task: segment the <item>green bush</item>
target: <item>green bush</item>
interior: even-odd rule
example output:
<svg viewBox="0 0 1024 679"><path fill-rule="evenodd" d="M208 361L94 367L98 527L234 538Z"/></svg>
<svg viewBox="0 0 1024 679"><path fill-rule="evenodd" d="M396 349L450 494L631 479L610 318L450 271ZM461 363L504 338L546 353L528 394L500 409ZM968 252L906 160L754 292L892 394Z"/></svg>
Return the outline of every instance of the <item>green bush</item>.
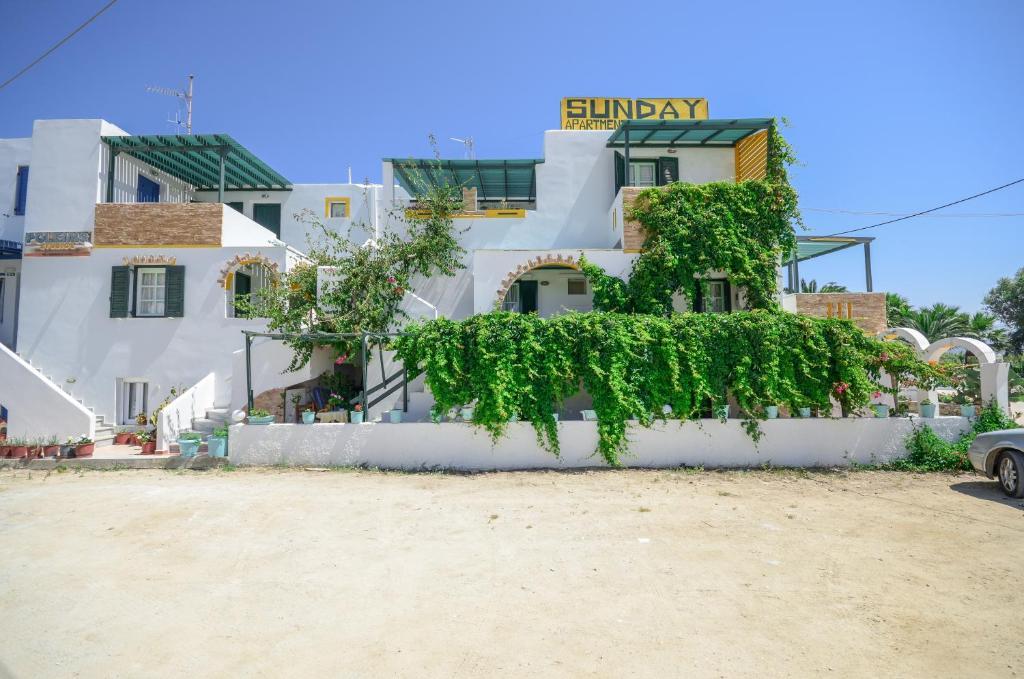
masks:
<svg viewBox="0 0 1024 679"><path fill-rule="evenodd" d="M927 425L915 430L907 439L906 446L910 453L907 457L892 463L891 468L910 471L968 471L973 468L967 456L967 451L978 434L996 430L1017 428L1017 424L993 402L980 411L971 429L954 442L950 442L941 438Z"/></svg>
<svg viewBox="0 0 1024 679"><path fill-rule="evenodd" d="M498 439L509 421L515 415L533 423L540 443L557 455L559 450L555 413L565 399L583 388L590 394L597 417L600 455L611 465L618 465L621 454L627 453L627 421L637 418L644 427L665 416L663 406L669 405L672 419L697 419L732 396L747 415L748 432L756 438L760 434L756 422L766 405L808 406L829 411L833 397L847 413L867 405L877 387L878 370L911 372L927 370L906 344L883 342L868 337L848 320L805 317L771 310L723 314L675 314L667 316L594 312L567 314L545 320L533 314L494 312L456 321L442 319L411 325L394 345L410 373L423 369L439 413L475 402L474 421Z"/></svg>

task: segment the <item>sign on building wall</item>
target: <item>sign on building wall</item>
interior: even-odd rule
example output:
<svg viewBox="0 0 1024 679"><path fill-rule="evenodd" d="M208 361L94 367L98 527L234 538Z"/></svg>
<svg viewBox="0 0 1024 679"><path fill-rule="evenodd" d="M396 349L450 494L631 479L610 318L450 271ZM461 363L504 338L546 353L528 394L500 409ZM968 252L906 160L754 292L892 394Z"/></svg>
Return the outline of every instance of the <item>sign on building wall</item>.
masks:
<svg viewBox="0 0 1024 679"><path fill-rule="evenodd" d="M561 129L582 130L615 130L624 119L651 120L708 119L708 101L703 98L636 98L565 97L561 103Z"/></svg>
<svg viewBox="0 0 1024 679"><path fill-rule="evenodd" d="M92 232L84 232L26 232L25 236L24 251L24 257L43 256L74 256L89 255L92 245Z"/></svg>

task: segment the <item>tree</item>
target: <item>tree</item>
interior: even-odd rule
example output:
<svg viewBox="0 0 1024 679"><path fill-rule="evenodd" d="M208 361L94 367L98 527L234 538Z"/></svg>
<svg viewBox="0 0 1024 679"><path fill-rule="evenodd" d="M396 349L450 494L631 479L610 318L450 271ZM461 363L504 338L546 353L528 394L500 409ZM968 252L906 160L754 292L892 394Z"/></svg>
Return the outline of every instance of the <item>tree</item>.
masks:
<svg viewBox="0 0 1024 679"><path fill-rule="evenodd" d="M806 280L801 278L800 283L800 293L832 293L847 292L848 288L845 286L832 281L825 284L819 289L816 279Z"/></svg>
<svg viewBox="0 0 1024 679"><path fill-rule="evenodd" d="M887 322L889 327L904 327L911 313L912 309L908 299L896 293L886 292L886 302Z"/></svg>
<svg viewBox="0 0 1024 679"><path fill-rule="evenodd" d="M1013 278L1005 277L998 280L996 286L984 297L984 303L988 309L1006 325L1009 330L1008 344L1013 353L1024 353L1024 268L1020 268Z"/></svg>
<svg viewBox="0 0 1024 679"><path fill-rule="evenodd" d="M1008 334L1005 328L997 326L998 319L993 315L982 312L978 312L968 317L963 336L978 339L986 343L996 351L1001 353L1005 351L1008 343Z"/></svg>
<svg viewBox="0 0 1024 679"><path fill-rule="evenodd" d="M930 307L923 307L917 310L911 310L904 322L905 326L919 331L931 342L944 338L964 335L968 328L968 315L960 311L958 307L941 303L937 303Z"/></svg>

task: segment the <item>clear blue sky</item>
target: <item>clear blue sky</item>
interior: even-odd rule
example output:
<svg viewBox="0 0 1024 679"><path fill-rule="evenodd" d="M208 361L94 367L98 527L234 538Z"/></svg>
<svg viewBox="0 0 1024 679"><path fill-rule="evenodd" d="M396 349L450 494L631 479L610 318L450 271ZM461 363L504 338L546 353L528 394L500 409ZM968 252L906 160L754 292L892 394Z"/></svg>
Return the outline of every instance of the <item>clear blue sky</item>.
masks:
<svg viewBox="0 0 1024 679"><path fill-rule="evenodd" d="M0 138L30 135L32 119L103 117L134 133L169 132L174 100L144 92L145 85L180 86L186 73L196 72L195 131L230 133L295 182L343 181L350 165L356 180L380 178L380 157L429 155L426 135L475 137L479 157L532 157L541 154L542 130L557 128L561 96L704 96L714 117L786 116L792 124L787 133L803 164L792 172L810 234L870 224L883 218L812 211L808 208L893 212L915 212L1024 176L1024 135L1017 124L1024 106L1024 2L1007 1L711 2L394 2L345 2L313 0L231 2L120 0L112 9L37 67L0 93ZM919 306L943 300L974 311L996 280L1024 265L1024 217L919 218L868 232L874 236L875 289L899 291ZM0 1L0 81L4 80L103 5L105 0ZM805 264L803 276L863 286L861 253L851 251ZM1024 184L948 210L950 214L1024 212ZM461 146L445 140L441 148L449 157L461 157Z"/></svg>

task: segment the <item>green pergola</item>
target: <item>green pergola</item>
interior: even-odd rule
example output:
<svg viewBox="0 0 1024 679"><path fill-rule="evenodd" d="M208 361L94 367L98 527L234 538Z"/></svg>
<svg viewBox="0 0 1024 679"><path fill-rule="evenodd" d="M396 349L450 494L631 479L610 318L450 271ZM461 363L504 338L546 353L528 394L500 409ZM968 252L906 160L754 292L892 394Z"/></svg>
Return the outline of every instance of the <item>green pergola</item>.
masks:
<svg viewBox="0 0 1024 679"><path fill-rule="evenodd" d="M489 159L485 160L465 159L454 160L389 158L384 160L392 164L398 182L411 196L418 196L431 186L451 186L477 189L478 198L482 200L532 201L536 200L536 165L542 163L543 159Z"/></svg>
<svg viewBox="0 0 1024 679"><path fill-rule="evenodd" d="M113 202L113 195L116 157L121 154L127 154L191 185L197 191L218 191L218 201L223 202L224 190L291 190L291 183L227 134L201 134L197 135L158 135L106 136L101 139L110 149L108 164L106 202Z"/></svg>
<svg viewBox="0 0 1024 679"><path fill-rule="evenodd" d="M857 246L864 246L866 292L873 292L870 246L874 237L821 236L797 236L797 250L782 262L787 268L789 286L790 290L797 290L800 284L799 269L799 262L808 260Z"/></svg>

